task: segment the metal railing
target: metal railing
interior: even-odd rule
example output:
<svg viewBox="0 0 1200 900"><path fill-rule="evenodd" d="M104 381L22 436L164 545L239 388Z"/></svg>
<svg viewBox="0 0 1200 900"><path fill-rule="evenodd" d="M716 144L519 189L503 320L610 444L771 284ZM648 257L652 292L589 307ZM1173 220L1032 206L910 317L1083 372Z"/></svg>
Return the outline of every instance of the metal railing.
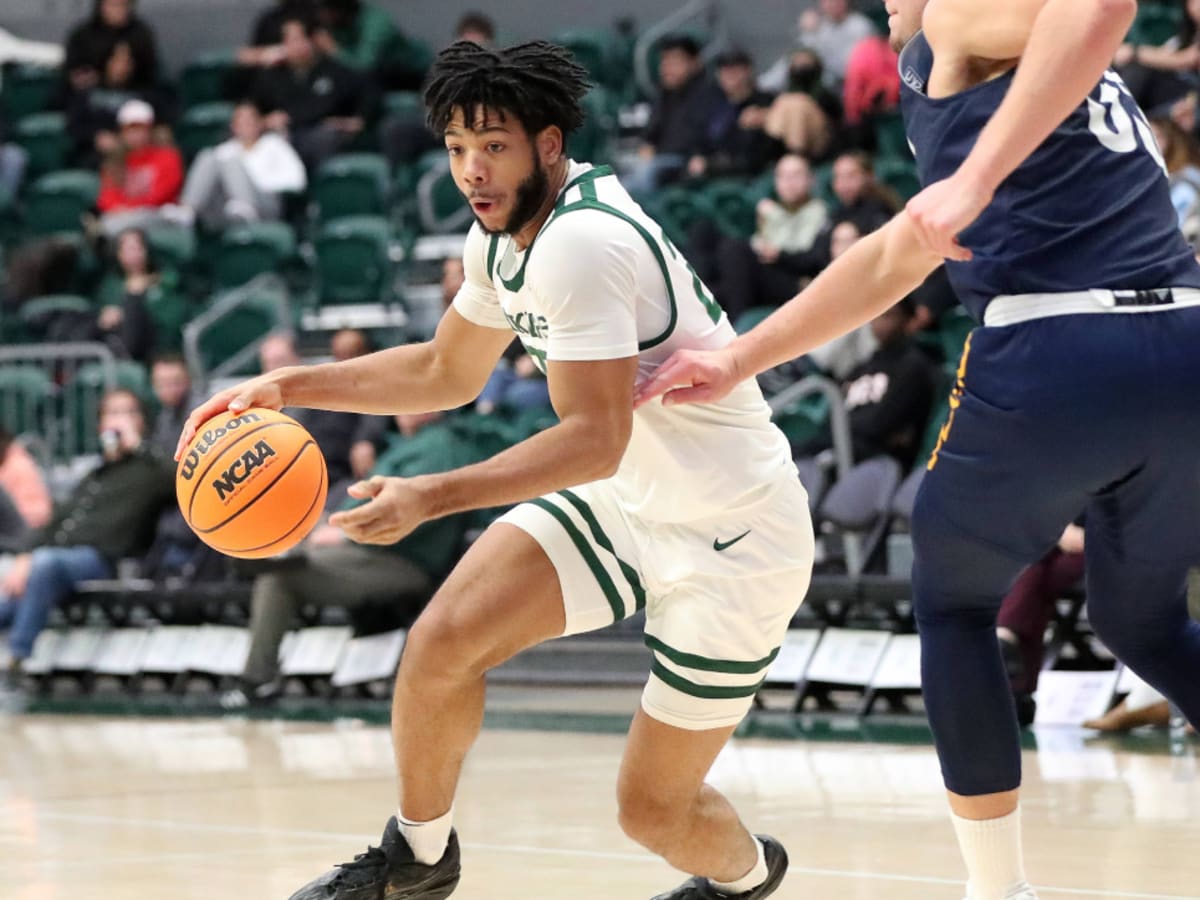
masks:
<svg viewBox="0 0 1200 900"><path fill-rule="evenodd" d="M184 357L194 384L199 391L206 391L213 380L240 373L249 365L256 363L259 348L268 335L275 331L292 328L293 324L289 292L283 279L274 273L265 273L238 287L223 293L205 310L186 324L183 330ZM232 338L240 345L228 353L222 352L220 361L209 366L204 340L215 336ZM244 340L231 323L248 312L257 315L262 326Z"/></svg>
<svg viewBox="0 0 1200 900"><path fill-rule="evenodd" d="M702 51L702 57L707 63L726 46L727 34L718 4L711 0L692 0L670 15L646 29L639 37L634 48L634 73L637 84L644 97L655 97L659 92L658 73L651 68L651 60L655 45L665 36L685 29L690 25L699 25L709 32L710 39Z"/></svg>

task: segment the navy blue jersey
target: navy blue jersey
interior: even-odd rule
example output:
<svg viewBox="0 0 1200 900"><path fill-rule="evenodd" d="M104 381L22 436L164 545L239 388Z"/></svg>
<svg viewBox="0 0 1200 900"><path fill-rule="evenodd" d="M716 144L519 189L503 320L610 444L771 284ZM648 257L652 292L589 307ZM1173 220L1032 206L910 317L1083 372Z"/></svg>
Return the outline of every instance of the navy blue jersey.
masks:
<svg viewBox="0 0 1200 900"><path fill-rule="evenodd" d="M1001 184L988 208L959 238L975 255L969 263L947 262L948 275L962 302L980 322L987 305L997 295L1068 292L1088 289L1149 290L1170 287L1200 287L1200 267L1179 229L1162 159L1145 118L1118 75L1109 70L1087 99ZM1006 95L1013 78L1013 71L945 98L929 98L925 93L933 62L932 49L920 33L901 52L902 112L922 183L926 185L953 175Z"/></svg>

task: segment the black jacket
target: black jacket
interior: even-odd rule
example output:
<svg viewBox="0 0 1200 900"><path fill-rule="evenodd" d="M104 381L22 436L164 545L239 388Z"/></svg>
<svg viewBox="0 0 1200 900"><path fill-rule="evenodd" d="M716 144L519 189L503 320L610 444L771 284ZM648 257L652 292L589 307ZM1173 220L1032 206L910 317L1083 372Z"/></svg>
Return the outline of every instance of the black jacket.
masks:
<svg viewBox="0 0 1200 900"><path fill-rule="evenodd" d="M287 112L293 129L304 129L314 126L331 117L361 116L368 119L373 111L374 95L369 85L358 73L330 58L321 58L307 73L298 74L285 64L265 69L257 79L252 97L265 113L280 111Z"/></svg>

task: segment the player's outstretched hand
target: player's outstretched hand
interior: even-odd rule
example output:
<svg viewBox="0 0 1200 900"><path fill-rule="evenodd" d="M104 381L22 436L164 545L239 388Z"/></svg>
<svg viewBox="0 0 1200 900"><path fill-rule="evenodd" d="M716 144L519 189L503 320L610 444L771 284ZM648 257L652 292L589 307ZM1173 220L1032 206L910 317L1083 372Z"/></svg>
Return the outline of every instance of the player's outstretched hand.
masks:
<svg viewBox="0 0 1200 900"><path fill-rule="evenodd" d="M958 243L958 235L974 222L991 201L992 195L955 176L928 186L909 201L906 209L922 245L942 258L954 261L969 261L972 257L971 251Z"/></svg>
<svg viewBox="0 0 1200 900"><path fill-rule="evenodd" d="M210 419L226 411L239 413L252 407L279 410L283 407L282 393L278 384L269 376L261 376L216 394L193 410L185 422L175 453L176 461L182 456L202 425Z"/></svg>
<svg viewBox="0 0 1200 900"><path fill-rule="evenodd" d="M330 517L329 524L342 530L349 539L358 543L385 545L394 544L408 535L429 517L424 508L424 496L414 485L415 479L376 476L352 485L347 491L352 498L370 501L353 509L337 513Z"/></svg>
<svg viewBox="0 0 1200 900"><path fill-rule="evenodd" d="M635 390L635 409L662 395L664 405L715 402L728 395L742 379L732 354L727 348L715 351L682 350L675 353L648 379Z"/></svg>

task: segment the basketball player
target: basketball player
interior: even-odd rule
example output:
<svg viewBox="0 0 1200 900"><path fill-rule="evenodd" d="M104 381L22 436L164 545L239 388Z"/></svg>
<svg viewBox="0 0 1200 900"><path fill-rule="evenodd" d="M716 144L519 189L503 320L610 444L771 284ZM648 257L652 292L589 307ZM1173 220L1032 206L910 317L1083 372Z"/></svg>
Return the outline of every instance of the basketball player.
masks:
<svg viewBox="0 0 1200 900"><path fill-rule="evenodd" d="M1200 543L1200 355L1200 270L1177 228L1163 165L1147 123L1118 76L1106 68L1135 14L1135 0L887 0L891 38L900 53L903 113L925 190L884 228L855 245L805 290L759 327L714 354L684 352L642 385L640 404L666 391L665 404L717 401L743 379L810 350L872 318L916 286L945 259L959 298L982 323L965 347L948 417L918 496L913 520L915 609L922 640L923 688L968 876L969 900L1033 899L1022 867L1018 810L1020 762L1017 722L993 630L1001 598L1022 568L1042 556L1081 509L1087 507L1088 616L1105 644L1200 722L1200 626L1187 619L1184 579Z"/></svg>
<svg viewBox="0 0 1200 900"><path fill-rule="evenodd" d="M621 824L627 834L695 878L659 900L758 899L772 895L786 872L787 856L776 840L751 836L727 801L703 777L750 706L810 580L813 531L786 439L774 426L757 385L747 381L716 404L632 411L634 385L680 348L722 348L735 337L727 319L663 230L634 203L610 170L569 160L563 139L581 124L586 75L562 49L538 41L498 52L460 41L439 55L425 93L430 126L445 138L452 174L477 217L464 250L465 281L432 341L320 367L283 369L216 396L193 413L183 435L184 446L199 423L227 408L301 406L381 414L457 408L476 397L515 332L547 378L560 423L479 465L414 479L372 479L351 489L368 504L332 518L355 541L392 544L429 519L459 511L520 503L474 543L409 634L396 685L392 723L401 790L399 814L388 822L381 845L323 875L294 895L293 900L437 900L451 895L459 879L459 845L450 825L460 767L481 726L485 672L526 648L554 637L598 629L644 609L653 669L629 735L618 786Z"/></svg>

